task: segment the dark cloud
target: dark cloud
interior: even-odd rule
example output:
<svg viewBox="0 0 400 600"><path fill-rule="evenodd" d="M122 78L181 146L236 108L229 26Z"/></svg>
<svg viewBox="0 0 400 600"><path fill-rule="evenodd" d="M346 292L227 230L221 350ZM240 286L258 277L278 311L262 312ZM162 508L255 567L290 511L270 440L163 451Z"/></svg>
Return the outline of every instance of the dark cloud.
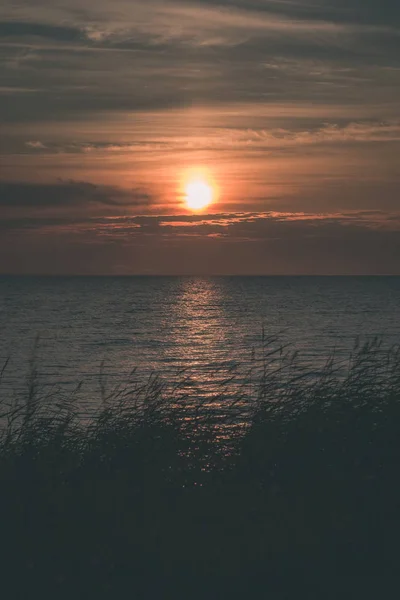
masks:
<svg viewBox="0 0 400 600"><path fill-rule="evenodd" d="M138 217L113 219L87 220L80 223L41 222L36 230L18 227L4 231L0 237L0 272L51 273L125 273L201 274L400 274L400 220L392 222L378 211L372 215L353 213L349 215L316 215L272 214L256 215L232 214L203 216L203 222L196 216L176 216L174 224L170 216L147 218Z"/></svg>
<svg viewBox="0 0 400 600"><path fill-rule="evenodd" d="M339 237L345 232L357 230L363 231L400 232L400 212L390 213L380 210L361 210L341 213L307 213L270 211L259 213L241 212L206 214L111 216L100 217L96 216L79 217L67 216L59 217L39 216L36 220L27 218L3 220L3 224L8 224L10 229L19 228L40 229L44 227L75 227L76 232L85 232L88 224L92 233L107 231L120 237L121 233L134 233L138 235L151 233L157 236L177 236L184 235L199 236L218 235L227 238L262 240L291 237Z"/></svg>
<svg viewBox="0 0 400 600"><path fill-rule="evenodd" d="M321 21L359 25L382 25L393 26L400 23L400 7L397 0L318 0L312 3L307 0L295 0L288 2L277 0L189 0L189 2L227 9L234 8L244 11L249 11L282 16L292 19Z"/></svg>
<svg viewBox="0 0 400 600"><path fill-rule="evenodd" d="M26 207L35 208L48 207L83 206L91 203L109 206L134 206L148 204L152 198L147 193L139 189L125 190L112 186L96 185L91 183L78 181L61 181L53 184L47 183L31 183L0 181L0 207Z"/></svg>
<svg viewBox="0 0 400 600"><path fill-rule="evenodd" d="M61 42L75 42L85 38L84 34L80 29L72 27L59 25L52 25L43 23L8 21L2 21L0 24L0 38L11 38L30 37L35 36Z"/></svg>
<svg viewBox="0 0 400 600"><path fill-rule="evenodd" d="M33 90L28 94L15 92L13 102L9 102L9 95L0 95L0 118L2 122L22 122L85 118L96 112L132 111L182 109L193 104L250 102L255 104L279 101L312 101L316 103L394 102L398 99L400 40L396 27L399 3L357 0L306 2L199 0L195 2L152 2L147 11L139 6L126 7L117 4L115 12L122 11L123 20L111 14L108 22L103 13L108 4L84 2L81 12L69 7L67 26L44 4L31 13L37 21L13 21L10 17L0 23L0 38L19 40L19 45L0 48L0 80L5 89Z"/></svg>

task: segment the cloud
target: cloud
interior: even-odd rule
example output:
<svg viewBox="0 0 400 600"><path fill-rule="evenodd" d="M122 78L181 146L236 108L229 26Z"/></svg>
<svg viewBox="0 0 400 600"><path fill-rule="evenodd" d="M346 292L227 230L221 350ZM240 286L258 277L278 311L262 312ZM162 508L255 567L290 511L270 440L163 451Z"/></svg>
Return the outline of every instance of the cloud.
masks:
<svg viewBox="0 0 400 600"><path fill-rule="evenodd" d="M293 19L310 21L315 20L336 23L342 23L360 25L371 24L393 25L400 22L400 10L397 0L325 0L311 3L307 0L298 0L290 2L283 0L192 0L192 4L199 5L207 5L213 7L234 8L245 11L254 12L262 12L279 16L289 17Z"/></svg>
<svg viewBox="0 0 400 600"><path fill-rule="evenodd" d="M2 21L0 24L0 38L38 37L63 42L73 42L81 40L85 37L82 31L74 27L41 23L29 22L7 21Z"/></svg>
<svg viewBox="0 0 400 600"><path fill-rule="evenodd" d="M391 80L385 68L399 65L400 37L388 18L387 27L362 26L352 15L378 14L382 11L373 0L360 6L359 0L337 6L332 2L319 2L313 5L303 2L187 2L113 3L113 12L103 3L84 2L80 12L73 2L68 11L57 2L53 8L43 3L33 9L27 5L6 11L7 20L0 22L0 36L15 43L3 46L4 69L0 62L0 78L5 89L17 88L23 76L24 88L41 91L36 100L24 93L15 104L3 101L0 110L8 120L66 118L71 114L105 111L141 110L145 107L166 109L197 103L223 102L228 103L248 102L267 104L271 102L313 98L313 104L342 102L358 96L365 103L378 95L396 101L399 76L392 72ZM395 16L396 8L389 2L386 13Z"/></svg>
<svg viewBox="0 0 400 600"><path fill-rule="evenodd" d="M42 150L46 149L46 146L40 141L28 141L24 144L29 148L31 148L35 150L37 149Z"/></svg>
<svg viewBox="0 0 400 600"><path fill-rule="evenodd" d="M144 217L122 217L73 219L67 216L63 219L39 218L0 223L0 272L49 273L126 274L154 273L165 274L375 274L400 273L400 214L387 215L381 211L362 211L344 214L264 213L230 213L215 215L187 215Z"/></svg>
<svg viewBox="0 0 400 600"><path fill-rule="evenodd" d="M360 210L336 213L286 212L277 211L245 213L241 212L208 214L199 214L111 216L62 216L48 217L3 219L3 225L7 223L10 228L26 228L39 230L43 227L62 230L64 228L82 233L86 231L99 234L120 237L124 235L150 235L172 237L185 235L202 237L217 234L221 237L240 240L271 239L277 236L285 239L286 235L317 236L323 237L328 233L341 234L350 230L381 231L400 231L400 212L389 212L381 210Z"/></svg>
<svg viewBox="0 0 400 600"><path fill-rule="evenodd" d="M352 122L343 126L334 123L330 124L326 124L319 128L299 131L293 130L288 130L283 128L267 130L249 130L240 132L236 132L236 138L230 132L232 144L240 144L280 148L290 145L331 144L332 143L337 144L357 142L373 142L400 141L400 122L396 121L392 122L376 122L366 121L364 122Z"/></svg>
<svg viewBox="0 0 400 600"><path fill-rule="evenodd" d="M138 189L124 190L120 188L79 181L61 181L54 183L32 183L0 181L0 207L22 207L39 208L48 207L53 208L71 206L84 206L88 204L97 204L116 207L125 206L136 206L150 203L151 197L145 191Z"/></svg>

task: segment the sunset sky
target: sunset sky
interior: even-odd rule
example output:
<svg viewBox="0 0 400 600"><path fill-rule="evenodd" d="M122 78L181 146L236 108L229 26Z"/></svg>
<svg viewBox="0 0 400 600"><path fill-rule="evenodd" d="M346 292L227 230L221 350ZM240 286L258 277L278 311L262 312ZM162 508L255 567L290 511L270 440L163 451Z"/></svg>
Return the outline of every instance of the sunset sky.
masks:
<svg viewBox="0 0 400 600"><path fill-rule="evenodd" d="M0 11L0 273L88 274L400 274L400 0L19 0L3 0ZM185 196L189 182L198 181L212 192L212 201L205 209L189 209Z"/></svg>

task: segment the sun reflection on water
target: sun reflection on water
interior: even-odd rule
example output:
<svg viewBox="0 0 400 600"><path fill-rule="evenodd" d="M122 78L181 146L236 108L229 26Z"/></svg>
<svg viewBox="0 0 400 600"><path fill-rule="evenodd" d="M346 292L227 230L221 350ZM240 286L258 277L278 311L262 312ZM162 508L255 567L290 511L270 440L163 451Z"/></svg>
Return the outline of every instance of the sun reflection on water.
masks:
<svg viewBox="0 0 400 600"><path fill-rule="evenodd" d="M197 405L200 401L202 410L214 415L216 420L215 437L222 442L232 437L232 429L242 427L243 423L235 422L235 412L245 400L248 383L241 372L238 361L229 357L229 347L235 343L235 333L227 323L231 316L229 312L229 302L223 282L213 279L183 279L168 316L168 323L171 339L165 351L165 359L179 371L179 392L187 395L186 403Z"/></svg>

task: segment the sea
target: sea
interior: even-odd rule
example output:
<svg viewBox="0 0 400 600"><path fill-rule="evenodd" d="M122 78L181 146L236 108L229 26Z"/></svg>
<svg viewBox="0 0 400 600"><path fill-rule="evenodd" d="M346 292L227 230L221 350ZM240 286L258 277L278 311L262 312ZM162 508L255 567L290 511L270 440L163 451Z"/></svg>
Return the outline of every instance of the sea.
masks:
<svg viewBox="0 0 400 600"><path fill-rule="evenodd" d="M37 386L79 394L81 404L87 411L97 405L101 394L110 393L132 379L140 381L156 375L163 381L171 381L184 376L197 394L212 394L218 384L236 370L245 374L266 357L296 352L300 361L311 369L320 369L332 355L346 363L355 345L379 338L385 347L400 344L400 277L252 277L173 277L163 276L105 277L62 277L0 276L0 394L17 395L26 390L34 369Z"/></svg>

